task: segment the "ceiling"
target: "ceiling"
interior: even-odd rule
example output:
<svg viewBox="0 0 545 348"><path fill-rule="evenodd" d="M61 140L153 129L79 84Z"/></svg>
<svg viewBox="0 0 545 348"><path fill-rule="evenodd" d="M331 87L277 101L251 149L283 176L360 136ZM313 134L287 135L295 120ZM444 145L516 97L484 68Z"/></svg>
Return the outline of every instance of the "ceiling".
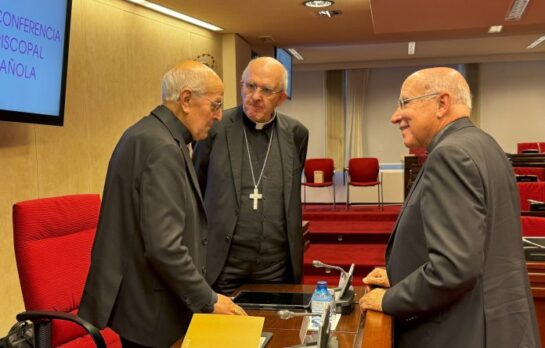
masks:
<svg viewBox="0 0 545 348"><path fill-rule="evenodd" d="M425 61L429 63L460 63L505 60L545 60L545 42L533 49L525 49L528 45L545 33L545 0L530 0L522 19L518 21L504 21L513 0L335 0L334 5L326 9L340 11L341 15L330 18L317 15L317 9L305 7L302 0L247 1L233 0L204 0L194 1L172 0L151 0L159 4L224 28L224 33L237 33L256 49L271 43L264 43L263 37L272 37L275 47L296 48L305 60L293 62L300 69L401 65ZM416 53L410 57L407 53L407 41L416 41ZM488 34L488 28L492 25L503 25L503 31L498 34Z"/></svg>

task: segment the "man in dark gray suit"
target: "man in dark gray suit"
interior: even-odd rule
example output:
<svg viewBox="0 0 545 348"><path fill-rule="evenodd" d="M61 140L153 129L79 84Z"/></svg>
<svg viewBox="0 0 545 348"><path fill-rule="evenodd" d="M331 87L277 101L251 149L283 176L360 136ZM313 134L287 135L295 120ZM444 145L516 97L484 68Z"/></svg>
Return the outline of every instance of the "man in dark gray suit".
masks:
<svg viewBox="0 0 545 348"><path fill-rule="evenodd" d="M205 139L215 119L220 121L223 92L222 82L212 70L198 62L184 61L163 76L162 94L163 104L132 126L124 133L116 147L109 163L98 227L92 253L91 264L78 315L101 328L109 326L120 335L123 347L168 347L182 336L194 312L209 312L227 314L244 314L243 310L226 297L215 293L205 281L205 254L203 248L207 240L206 217L195 173L186 147L191 141Z"/></svg>
<svg viewBox="0 0 545 348"><path fill-rule="evenodd" d="M300 282L303 256L302 221L300 190L300 178L306 156L308 141L308 129L298 121L274 110L286 99L287 73L279 61L269 57L253 59L242 74L242 106L225 111L222 122L214 125L208 140L197 143L193 158L203 193L205 205L209 218L209 231L207 264L208 268L207 279L217 291L228 294L244 283L287 283Z"/></svg>
<svg viewBox="0 0 545 348"><path fill-rule="evenodd" d="M433 68L419 71L407 78L402 87L398 107L390 120L401 129L404 143L407 147L427 147L429 155L406 200L389 242L386 254L387 269L375 269L364 280L365 284L383 286L369 292L360 299L360 309L382 311L394 317L394 342L396 347L491 348L540 347L540 341L521 240L519 200L513 170L504 153L492 137L473 125L469 119L471 104L469 87L460 73L451 68Z"/></svg>

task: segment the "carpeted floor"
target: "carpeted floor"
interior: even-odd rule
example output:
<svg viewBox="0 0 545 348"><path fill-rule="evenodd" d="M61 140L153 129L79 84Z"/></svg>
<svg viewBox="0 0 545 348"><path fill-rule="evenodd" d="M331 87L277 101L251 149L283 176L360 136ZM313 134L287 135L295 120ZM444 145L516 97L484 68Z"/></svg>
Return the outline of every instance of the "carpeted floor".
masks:
<svg viewBox="0 0 545 348"><path fill-rule="evenodd" d="M307 205L303 210L303 219L310 221L309 228L309 237L310 245L304 255L303 282L307 284L313 284L318 280L327 280L331 286L336 286L339 276L339 272L324 273L324 269L313 268L312 260L319 260L325 263L342 267L347 271L351 264L355 263L354 284L360 285L362 277L366 275L374 266L384 266L384 255L387 242L400 209L399 205L384 206L383 210L376 206L351 206L349 210L343 205L337 205L335 210L332 205Z"/></svg>

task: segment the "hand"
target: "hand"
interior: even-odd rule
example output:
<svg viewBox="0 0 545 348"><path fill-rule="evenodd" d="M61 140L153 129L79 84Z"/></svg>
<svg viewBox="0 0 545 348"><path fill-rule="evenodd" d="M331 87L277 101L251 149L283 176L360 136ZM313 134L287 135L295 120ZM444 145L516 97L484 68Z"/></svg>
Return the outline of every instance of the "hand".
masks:
<svg viewBox="0 0 545 348"><path fill-rule="evenodd" d="M218 298L217 302L214 305L214 309L213 313L216 314L242 315L246 316L247 314L241 307L236 304L228 297L224 295L217 294Z"/></svg>
<svg viewBox="0 0 545 348"><path fill-rule="evenodd" d="M374 268L367 276L363 278L363 282L365 285L372 286L376 286L385 288L389 288L390 286L389 280L387 274L386 269L382 268ZM366 290L370 290L369 286Z"/></svg>
<svg viewBox="0 0 545 348"><path fill-rule="evenodd" d="M382 312L382 300L386 291L385 289L381 288L375 288L362 296L359 301L360 308L362 312L368 310L372 310Z"/></svg>

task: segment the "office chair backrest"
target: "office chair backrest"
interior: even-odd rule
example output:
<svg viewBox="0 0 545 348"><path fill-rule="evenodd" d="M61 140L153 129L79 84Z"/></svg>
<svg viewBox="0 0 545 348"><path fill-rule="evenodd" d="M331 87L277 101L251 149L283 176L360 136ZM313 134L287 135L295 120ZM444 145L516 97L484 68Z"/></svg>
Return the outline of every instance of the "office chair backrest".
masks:
<svg viewBox="0 0 545 348"><path fill-rule="evenodd" d="M522 143L517 143L517 153L522 154L520 153L530 152L541 153L545 153L545 142L520 142Z"/></svg>
<svg viewBox="0 0 545 348"><path fill-rule="evenodd" d="M541 167L513 167L513 169L516 175L534 175L536 176L538 181L545 181L545 168Z"/></svg>
<svg viewBox="0 0 545 348"><path fill-rule="evenodd" d="M545 217L529 216L521 216L521 228L523 237L545 237Z"/></svg>
<svg viewBox="0 0 545 348"><path fill-rule="evenodd" d="M39 199L16 203L13 207L14 242L17 265L26 310L50 310L75 313L78 308L90 263L90 256L100 209L100 198L98 194L81 194ZM52 325L52 345L56 346L84 335L85 331L71 323L53 320Z"/></svg>
<svg viewBox="0 0 545 348"><path fill-rule="evenodd" d="M378 181L379 167L379 162L377 158L353 158L349 160L348 172L351 182L371 182Z"/></svg>
<svg viewBox="0 0 545 348"><path fill-rule="evenodd" d="M311 159L307 159L305 162L304 172L306 183L314 183L314 171L323 171L323 179L324 183L332 182L333 178L334 170L334 163L333 159L329 158L315 158Z"/></svg>
<svg viewBox="0 0 545 348"><path fill-rule="evenodd" d="M528 200L532 200L536 201L545 202L545 182L540 181L536 182L517 182L518 190L519 191L520 207L522 211L526 211L530 210L530 204Z"/></svg>

